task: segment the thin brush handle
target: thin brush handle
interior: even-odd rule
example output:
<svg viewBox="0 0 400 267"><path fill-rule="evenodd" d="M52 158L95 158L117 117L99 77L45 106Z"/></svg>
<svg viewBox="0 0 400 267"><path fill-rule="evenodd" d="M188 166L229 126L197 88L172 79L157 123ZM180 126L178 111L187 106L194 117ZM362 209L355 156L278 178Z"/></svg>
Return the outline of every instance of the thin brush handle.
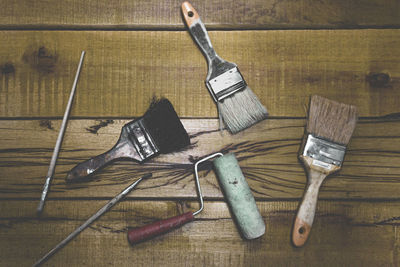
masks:
<svg viewBox="0 0 400 267"><path fill-rule="evenodd" d="M59 133L53 153L46 178L39 204L37 208L37 214L39 215L42 213L47 195L48 193L51 181L54 174L56 163L61 145L65 131L72 104L76 89L77 84L79 77L85 53L86 52L82 50L80 59L72 87L67 105L65 111L60 129Z"/></svg>
<svg viewBox="0 0 400 267"><path fill-rule="evenodd" d="M188 212L177 216L162 220L154 222L150 224L137 228L132 229L128 231L128 240L131 245L135 244L140 242L154 237L165 233L173 229L175 229L185 224L194 220L194 216L192 212Z"/></svg>
<svg viewBox="0 0 400 267"><path fill-rule="evenodd" d="M208 62L209 66L213 64L217 64L222 61L216 53L212 45L209 37L205 27L200 18L197 12L189 2L184 2L181 7L182 12L186 23L193 38L198 45L205 56Z"/></svg>
<svg viewBox="0 0 400 267"><path fill-rule="evenodd" d="M46 261L60 249L63 247L69 242L76 236L85 229L102 215L113 207L117 203L122 199L141 181L152 176L152 174L146 174L126 188L119 194L111 200L104 206L93 215L84 223L75 230L62 241L51 250L32 266L39 266Z"/></svg>
<svg viewBox="0 0 400 267"><path fill-rule="evenodd" d="M298 247L303 246L307 240L314 220L317 202L319 190L322 183L327 176L327 174L308 168L307 170L308 178L308 182L306 190L301 204L298 211L295 221L293 229L292 238L294 245Z"/></svg>

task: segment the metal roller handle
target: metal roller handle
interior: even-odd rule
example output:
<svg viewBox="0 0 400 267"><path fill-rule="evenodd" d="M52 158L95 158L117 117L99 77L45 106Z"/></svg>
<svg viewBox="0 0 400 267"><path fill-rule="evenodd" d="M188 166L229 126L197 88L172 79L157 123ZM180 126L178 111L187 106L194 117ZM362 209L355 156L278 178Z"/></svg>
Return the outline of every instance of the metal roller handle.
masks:
<svg viewBox="0 0 400 267"><path fill-rule="evenodd" d="M216 153L206 157L199 161L195 163L195 167L194 167L196 187L198 192L200 207L196 212L187 212L183 214L166 219L157 221L147 225L141 227L130 229L128 232L128 240L131 245L144 241L168 232L172 230L180 227L189 222L194 221L194 216L198 214L203 210L204 206L203 197L200 186L198 172L198 165L203 162L217 156L223 156L223 153Z"/></svg>

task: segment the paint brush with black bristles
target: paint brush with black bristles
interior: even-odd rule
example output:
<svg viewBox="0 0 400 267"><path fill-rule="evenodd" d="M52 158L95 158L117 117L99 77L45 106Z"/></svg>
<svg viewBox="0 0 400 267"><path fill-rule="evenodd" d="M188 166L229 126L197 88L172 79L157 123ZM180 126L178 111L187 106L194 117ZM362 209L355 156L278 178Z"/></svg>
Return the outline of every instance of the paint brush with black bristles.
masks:
<svg viewBox="0 0 400 267"><path fill-rule="evenodd" d="M66 180L69 182L78 181L92 174L110 162L120 158L129 158L141 163L159 154L164 154L173 152L181 149L190 144L190 140L188 135L169 100L163 98L159 100L154 99L146 113L140 118L130 122L123 126L120 137L117 143L113 148L106 152L77 165L67 174Z"/></svg>
<svg viewBox="0 0 400 267"><path fill-rule="evenodd" d="M343 162L346 149L356 125L358 116L356 107L337 102L318 96L312 96L311 98L306 131L299 157L303 163L308 177L308 184L295 220L292 235L293 244L298 247L304 245L309 235L314 218L316 207L319 189L325 178L329 175L340 170Z"/></svg>
<svg viewBox="0 0 400 267"><path fill-rule="evenodd" d="M212 45L205 27L196 11L189 2L184 2L181 7L184 18L190 33L197 44L203 53L207 60L208 66L208 72L205 83L213 98L217 104L220 120L223 121L229 131L234 134L249 127L258 122L265 119L268 115L266 108L262 105L257 97L247 85L236 64L224 60L217 55Z"/></svg>

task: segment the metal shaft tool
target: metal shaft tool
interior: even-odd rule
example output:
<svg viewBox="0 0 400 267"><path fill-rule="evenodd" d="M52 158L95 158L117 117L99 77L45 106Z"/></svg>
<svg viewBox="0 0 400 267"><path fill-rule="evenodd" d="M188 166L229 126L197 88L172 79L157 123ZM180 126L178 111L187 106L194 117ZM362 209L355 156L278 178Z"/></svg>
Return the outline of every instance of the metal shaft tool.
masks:
<svg viewBox="0 0 400 267"><path fill-rule="evenodd" d="M54 174L56 163L61 145L69 115L76 88L84 57L86 51L82 51L75 77L70 94L69 100L67 104L63 119L59 133L50 163L48 171L42 193L41 198L37 210L37 214L39 215L42 213L47 195L50 185L52 179Z"/></svg>
<svg viewBox="0 0 400 267"><path fill-rule="evenodd" d="M44 256L33 265L34 266L39 266L43 263L50 257L63 247L76 236L92 223L102 215L109 210L118 202L123 198L141 181L146 178L148 178L152 176L152 174L146 174L125 189L119 194L115 197L99 210L84 223L68 236L61 242L51 250Z"/></svg>

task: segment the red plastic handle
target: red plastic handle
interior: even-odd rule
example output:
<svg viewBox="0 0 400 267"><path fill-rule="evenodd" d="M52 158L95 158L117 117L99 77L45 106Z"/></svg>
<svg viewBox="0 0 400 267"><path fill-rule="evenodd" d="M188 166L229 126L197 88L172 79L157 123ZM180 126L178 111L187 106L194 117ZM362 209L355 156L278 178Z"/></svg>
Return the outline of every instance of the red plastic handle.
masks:
<svg viewBox="0 0 400 267"><path fill-rule="evenodd" d="M140 227L128 230L128 240L131 245L135 244L140 242L162 234L179 227L189 222L194 220L193 212L188 212L177 216L162 220L154 222L145 226Z"/></svg>

